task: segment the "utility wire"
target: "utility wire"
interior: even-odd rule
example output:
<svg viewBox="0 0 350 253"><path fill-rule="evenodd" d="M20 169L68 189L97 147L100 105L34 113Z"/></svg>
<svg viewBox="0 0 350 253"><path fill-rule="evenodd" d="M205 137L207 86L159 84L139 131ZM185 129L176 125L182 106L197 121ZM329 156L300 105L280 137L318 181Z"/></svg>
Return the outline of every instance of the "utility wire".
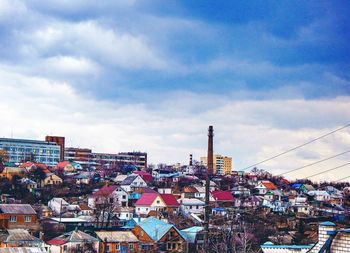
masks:
<svg viewBox="0 0 350 253"><path fill-rule="evenodd" d="M306 177L302 179L302 180L317 176L331 171L344 167L348 165L350 165L350 162L330 169L328 169L324 171L319 172L312 175Z"/></svg>
<svg viewBox="0 0 350 253"><path fill-rule="evenodd" d="M320 163L334 158L345 154L350 152L350 150L348 150L339 154L334 155L330 157L317 161L310 164L305 165L298 168L287 171L277 175L275 176L280 176L288 174L305 168Z"/></svg>
<svg viewBox="0 0 350 253"><path fill-rule="evenodd" d="M350 178L350 176L346 176L348 177L344 177L333 182L337 182Z"/></svg>
<svg viewBox="0 0 350 253"><path fill-rule="evenodd" d="M349 124L343 126L339 128L325 134L309 141L300 145L297 146L289 149L283 152L273 156L269 158L256 163L242 169L243 171L256 166L258 165L274 159L283 155L290 152L305 146L314 142L330 135L341 130L346 128L350 126L350 122Z"/></svg>

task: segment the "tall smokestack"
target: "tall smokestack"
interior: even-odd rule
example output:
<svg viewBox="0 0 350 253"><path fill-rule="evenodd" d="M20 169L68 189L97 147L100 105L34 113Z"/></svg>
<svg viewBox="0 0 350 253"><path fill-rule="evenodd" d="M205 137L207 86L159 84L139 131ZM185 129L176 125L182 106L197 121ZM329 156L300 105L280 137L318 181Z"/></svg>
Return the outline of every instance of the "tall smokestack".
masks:
<svg viewBox="0 0 350 253"><path fill-rule="evenodd" d="M207 161L208 173L210 176L213 172L213 126L209 126L208 133L208 148Z"/></svg>
<svg viewBox="0 0 350 253"><path fill-rule="evenodd" d="M194 155L190 154L189 166L192 166L193 164L193 156Z"/></svg>
<svg viewBox="0 0 350 253"><path fill-rule="evenodd" d="M209 126L208 133L208 144L207 165L207 172L205 184L205 205L204 226L204 233L205 231L204 238L204 246L205 252L209 252L209 220L210 208L209 204L210 186L210 175L212 174L213 170L213 126Z"/></svg>

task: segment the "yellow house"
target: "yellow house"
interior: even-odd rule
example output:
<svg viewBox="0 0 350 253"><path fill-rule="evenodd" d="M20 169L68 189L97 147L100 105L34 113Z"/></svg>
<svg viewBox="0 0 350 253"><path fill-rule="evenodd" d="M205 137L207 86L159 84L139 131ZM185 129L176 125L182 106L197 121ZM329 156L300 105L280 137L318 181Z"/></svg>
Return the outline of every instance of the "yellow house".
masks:
<svg viewBox="0 0 350 253"><path fill-rule="evenodd" d="M27 170L25 168L19 167L5 167L1 173L0 172L0 177L10 179L8 180L12 180L13 176L17 175L18 176L21 178L25 177L26 173L27 175Z"/></svg>
<svg viewBox="0 0 350 253"><path fill-rule="evenodd" d="M45 186L48 185L58 185L63 183L63 180L61 178L54 174L51 174L47 176L43 181Z"/></svg>

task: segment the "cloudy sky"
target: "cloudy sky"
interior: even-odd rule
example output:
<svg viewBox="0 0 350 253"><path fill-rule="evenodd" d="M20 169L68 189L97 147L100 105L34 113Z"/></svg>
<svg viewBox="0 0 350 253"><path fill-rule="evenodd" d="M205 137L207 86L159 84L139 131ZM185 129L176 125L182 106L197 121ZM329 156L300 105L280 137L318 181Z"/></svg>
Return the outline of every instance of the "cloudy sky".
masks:
<svg viewBox="0 0 350 253"><path fill-rule="evenodd" d="M103 1L72 0L0 0L0 137L43 139L46 134L66 136L67 146L88 147L101 152L114 152L134 150L148 151L151 163L186 163L191 152L197 160L206 153L207 127L214 124L215 137L214 146L215 153L233 156L235 169L240 169L350 123L350 19L348 12L350 5L349 1L203 1L186 0L180 1L107 0ZM265 169L278 173L323 159L350 149L350 130L349 128L260 166ZM350 153L287 176L292 178L305 176L349 162ZM350 166L322 175L324 179L337 179L350 174Z"/></svg>

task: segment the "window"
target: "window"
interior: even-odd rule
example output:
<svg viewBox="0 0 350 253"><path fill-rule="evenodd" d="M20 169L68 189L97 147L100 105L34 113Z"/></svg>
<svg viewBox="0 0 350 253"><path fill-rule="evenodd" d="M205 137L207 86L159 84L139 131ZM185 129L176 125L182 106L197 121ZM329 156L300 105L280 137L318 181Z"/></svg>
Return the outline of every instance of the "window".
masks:
<svg viewBox="0 0 350 253"><path fill-rule="evenodd" d="M64 245L63 250L66 251L68 250L68 246L66 245Z"/></svg>
<svg viewBox="0 0 350 253"><path fill-rule="evenodd" d="M155 203L160 204L160 200L156 200L158 201Z"/></svg>
<svg viewBox="0 0 350 253"><path fill-rule="evenodd" d="M115 246L116 250L120 250L120 244L118 243L117 242Z"/></svg>
<svg viewBox="0 0 350 253"><path fill-rule="evenodd" d="M25 222L31 222L32 221L32 217L30 216L25 216L24 219Z"/></svg>
<svg viewBox="0 0 350 253"><path fill-rule="evenodd" d="M10 216L10 220L8 221L13 222L17 222L17 216Z"/></svg>
<svg viewBox="0 0 350 253"><path fill-rule="evenodd" d="M123 194L122 199L126 199L126 195L124 195Z"/></svg>
<svg viewBox="0 0 350 253"><path fill-rule="evenodd" d="M110 250L110 246L108 245L106 245L105 249L108 253Z"/></svg>
<svg viewBox="0 0 350 253"><path fill-rule="evenodd" d="M131 242L129 245L129 249L132 250L134 249L134 246Z"/></svg>

